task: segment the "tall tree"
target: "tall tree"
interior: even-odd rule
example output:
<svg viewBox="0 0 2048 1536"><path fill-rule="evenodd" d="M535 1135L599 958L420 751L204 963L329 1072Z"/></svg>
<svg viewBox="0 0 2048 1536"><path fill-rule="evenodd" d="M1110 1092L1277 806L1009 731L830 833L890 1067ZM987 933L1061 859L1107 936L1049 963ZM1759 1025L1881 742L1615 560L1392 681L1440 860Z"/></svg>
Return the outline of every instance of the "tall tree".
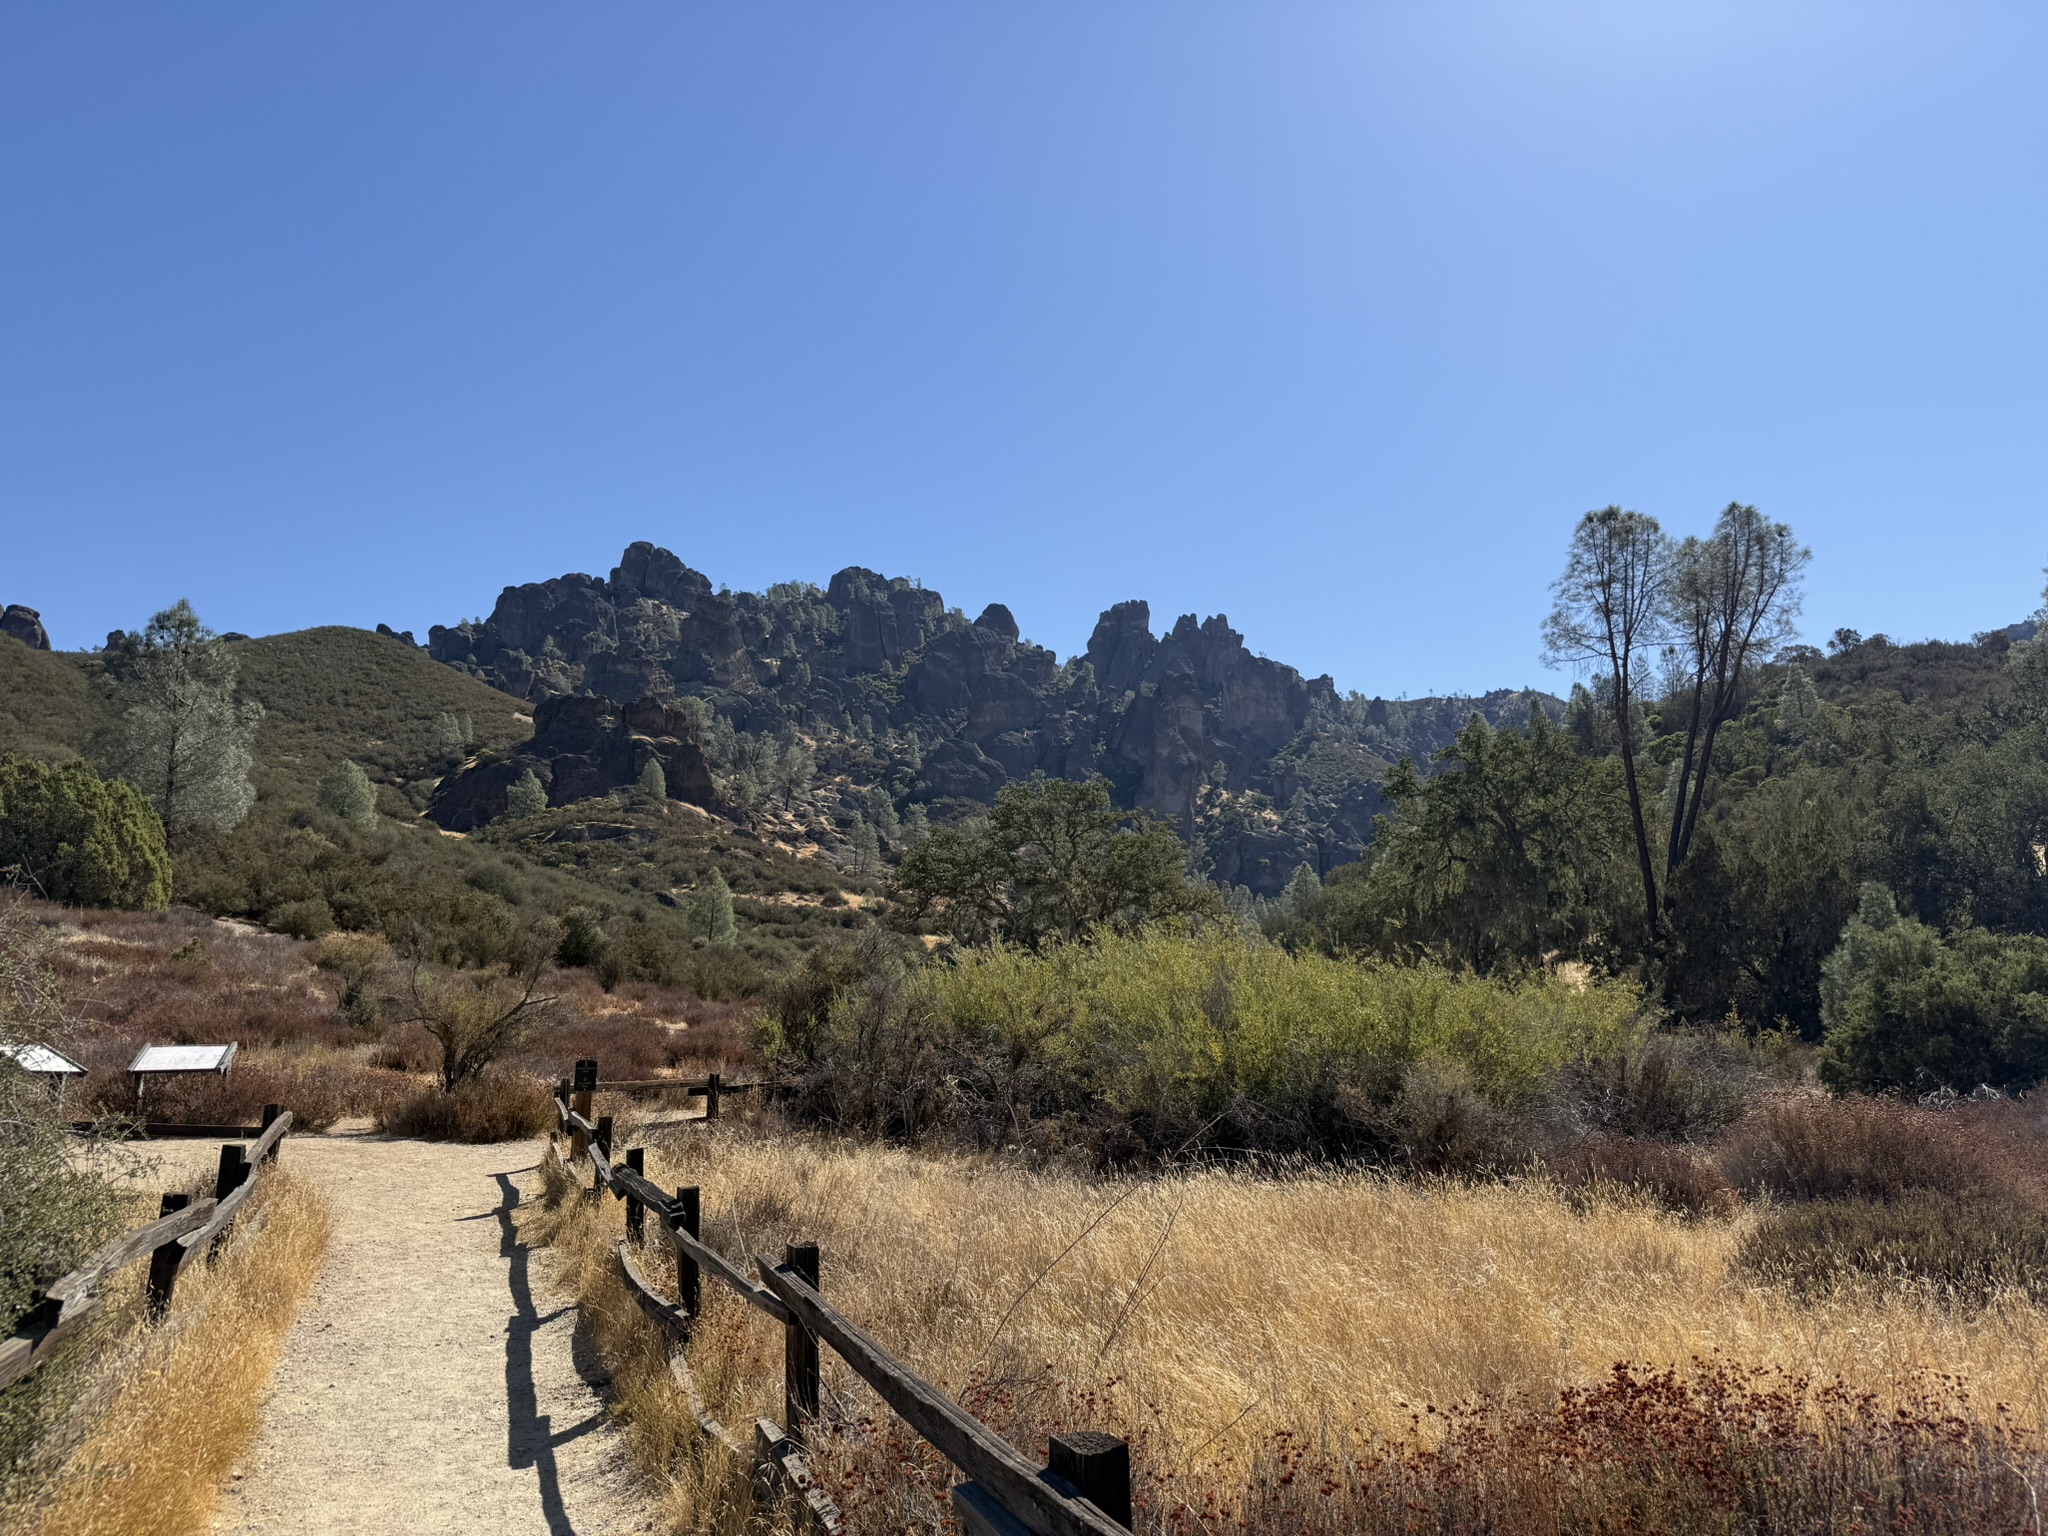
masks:
<svg viewBox="0 0 2048 1536"><path fill-rule="evenodd" d="M1671 542L1653 517L1611 506L1583 515L1574 533L1565 570L1552 587L1556 602L1544 625L1545 655L1550 664L1606 668L1608 701L1614 716L1650 939L1654 942L1662 936L1658 873L1644 814L1637 764L1634 714L1637 686L1648 653L1666 634L1665 606L1672 560Z"/></svg>
<svg viewBox="0 0 2048 1536"><path fill-rule="evenodd" d="M1169 822L1139 812L1121 813L1111 802L1108 783L1036 778L1005 785L981 826L940 828L907 852L889 889L899 920L909 925L926 924L968 942L1002 939L1036 948L1048 942L1077 939L1099 925L1129 930L1157 917L1221 910L1215 891L1189 880L1187 851Z"/></svg>
<svg viewBox="0 0 2048 1536"><path fill-rule="evenodd" d="M1685 742L1676 766L1675 792L1666 850L1666 872L1679 868L1692 848L1719 726L1733 715L1745 670L1789 638L1799 606L1799 580L1811 556L1785 524L1768 522L1754 507L1732 502L1721 513L1714 532L1706 539L1688 538L1676 547L1669 565L1667 600L1690 698Z"/></svg>
<svg viewBox="0 0 2048 1536"><path fill-rule="evenodd" d="M196 831L227 831L243 821L256 797L249 780L252 741L264 713L258 704L236 697L237 664L231 651L182 600L154 616L141 634L127 636L110 659L126 705L113 767L152 802L173 838Z"/></svg>

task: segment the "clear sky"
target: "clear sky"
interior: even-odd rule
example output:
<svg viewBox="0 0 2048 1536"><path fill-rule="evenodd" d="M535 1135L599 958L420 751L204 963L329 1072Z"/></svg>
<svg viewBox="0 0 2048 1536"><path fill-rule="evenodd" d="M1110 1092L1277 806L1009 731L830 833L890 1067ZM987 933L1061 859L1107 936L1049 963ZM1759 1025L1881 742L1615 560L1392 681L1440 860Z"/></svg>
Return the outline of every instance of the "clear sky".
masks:
<svg viewBox="0 0 2048 1536"><path fill-rule="evenodd" d="M17 0L0 10L0 598L41 608L59 646L86 646L183 594L218 628L262 632L333 622L418 629L487 611L504 584L612 566L625 542L648 537L734 588L864 566L920 578L969 612L1005 600L1029 636L1070 654L1110 602L1144 595L1161 630L1180 612L1226 612L1255 648L1371 694L1541 683L1537 626L1574 517L1611 501L1699 530L1730 497L1758 503L1814 546L1805 629L1955 637L2022 617L2039 602L2048 492L2048 8L2037 3L1254 3L768 4L137 4Z"/></svg>

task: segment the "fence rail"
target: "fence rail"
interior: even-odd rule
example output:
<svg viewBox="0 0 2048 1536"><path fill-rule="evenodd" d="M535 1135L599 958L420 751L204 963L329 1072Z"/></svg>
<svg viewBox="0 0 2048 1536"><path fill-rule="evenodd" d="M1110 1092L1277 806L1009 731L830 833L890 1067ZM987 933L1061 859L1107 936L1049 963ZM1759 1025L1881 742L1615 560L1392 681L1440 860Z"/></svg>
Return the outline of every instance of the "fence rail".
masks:
<svg viewBox="0 0 2048 1536"><path fill-rule="evenodd" d="M707 1272L784 1328L785 1341L784 1425L758 1420L752 1454L759 1476L797 1498L828 1536L844 1529L839 1512L803 1459L803 1434L820 1413L819 1346L826 1345L910 1427L968 1478L951 1491L955 1518L972 1536L1127 1536L1131 1517L1129 1447L1116 1437L1083 1432L1053 1437L1051 1465L1041 1468L830 1305L823 1295L817 1246L791 1244L780 1262L761 1254L752 1260L757 1277L701 1240L699 1189L685 1186L670 1194L645 1177L643 1148L631 1148L614 1161L612 1116L592 1117L596 1091L628 1085L599 1083L596 1062L585 1059L558 1088L556 1140L569 1142L564 1166L573 1171L588 1164L593 1201L608 1193L627 1204L627 1236L615 1245L621 1279L641 1311L664 1333L670 1345L670 1369L702 1432L738 1455L746 1454L742 1440L712 1417L685 1361L684 1351L701 1308L701 1278ZM679 1298L672 1302L654 1288L633 1258L651 1211L675 1252ZM715 1118L721 1083L713 1073L705 1086L708 1119Z"/></svg>
<svg viewBox="0 0 2048 1536"><path fill-rule="evenodd" d="M271 1104L251 1145L223 1144L212 1197L195 1201L183 1193L164 1194L158 1219L109 1240L69 1272L41 1287L10 1337L0 1341L0 1389L7 1388L46 1362L63 1340L104 1304L103 1281L148 1255L151 1261L146 1293L149 1312L160 1317L169 1307L180 1272L195 1254L212 1251L254 1189L258 1169L278 1158L279 1146L293 1121L290 1112Z"/></svg>

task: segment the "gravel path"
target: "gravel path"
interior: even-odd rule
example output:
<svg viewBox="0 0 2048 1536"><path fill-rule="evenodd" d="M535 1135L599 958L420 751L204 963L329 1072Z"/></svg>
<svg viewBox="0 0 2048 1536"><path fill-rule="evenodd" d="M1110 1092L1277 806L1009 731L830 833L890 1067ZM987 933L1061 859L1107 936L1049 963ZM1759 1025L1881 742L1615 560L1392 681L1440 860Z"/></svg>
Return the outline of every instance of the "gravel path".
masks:
<svg viewBox="0 0 2048 1536"><path fill-rule="evenodd" d="M644 1502L636 1496L602 1397L603 1370L577 1329L578 1313L548 1285L544 1258L519 1242L511 1217L544 1142L469 1147L338 1135L289 1139L283 1153L295 1169L316 1179L333 1204L337 1224L325 1271L287 1339L255 1453L226 1491L216 1536L262 1533L491 1533L578 1536L654 1529Z"/></svg>

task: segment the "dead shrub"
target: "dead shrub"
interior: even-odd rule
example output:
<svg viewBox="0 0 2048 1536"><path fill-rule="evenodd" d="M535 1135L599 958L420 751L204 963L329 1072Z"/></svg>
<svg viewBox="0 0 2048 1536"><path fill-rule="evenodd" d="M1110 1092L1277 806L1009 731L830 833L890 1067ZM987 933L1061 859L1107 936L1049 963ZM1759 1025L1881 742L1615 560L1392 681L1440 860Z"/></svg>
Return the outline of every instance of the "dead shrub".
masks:
<svg viewBox="0 0 2048 1536"><path fill-rule="evenodd" d="M418 1022L409 1022L387 1033L370 1053L370 1061L373 1066L397 1072L413 1074L437 1070L442 1052L439 1044Z"/></svg>
<svg viewBox="0 0 2048 1536"><path fill-rule="evenodd" d="M1528 1129L1519 1119L1486 1100L1471 1083L1469 1075L1456 1063L1425 1055L1406 1071L1390 1115L1397 1158L1410 1170L1428 1175L1475 1176L1501 1172L1526 1163L1532 1151Z"/></svg>
<svg viewBox="0 0 2048 1536"><path fill-rule="evenodd" d="M1737 1193L1713 1163L1684 1147L1626 1137L1602 1137L1571 1149L1553 1161L1553 1172L1566 1189L1591 1195L1606 1190L1630 1192L1650 1199L1663 1209L1690 1217L1730 1217L1741 1205Z"/></svg>
<svg viewBox="0 0 2048 1536"><path fill-rule="evenodd" d="M1989 1193L2010 1188L2010 1180L1988 1148L1970 1135L1962 1119L1881 1099L1835 1099L1808 1096L1766 1104L1735 1126L1718 1148L1717 1161L1727 1178L1741 1190L1795 1199L1891 1201L1915 1190Z"/></svg>
<svg viewBox="0 0 2048 1536"><path fill-rule="evenodd" d="M516 1072L491 1072L465 1082L452 1091L428 1086L378 1112L375 1127L384 1134L430 1140L482 1143L524 1139L543 1134L556 1124L552 1093L539 1079Z"/></svg>

